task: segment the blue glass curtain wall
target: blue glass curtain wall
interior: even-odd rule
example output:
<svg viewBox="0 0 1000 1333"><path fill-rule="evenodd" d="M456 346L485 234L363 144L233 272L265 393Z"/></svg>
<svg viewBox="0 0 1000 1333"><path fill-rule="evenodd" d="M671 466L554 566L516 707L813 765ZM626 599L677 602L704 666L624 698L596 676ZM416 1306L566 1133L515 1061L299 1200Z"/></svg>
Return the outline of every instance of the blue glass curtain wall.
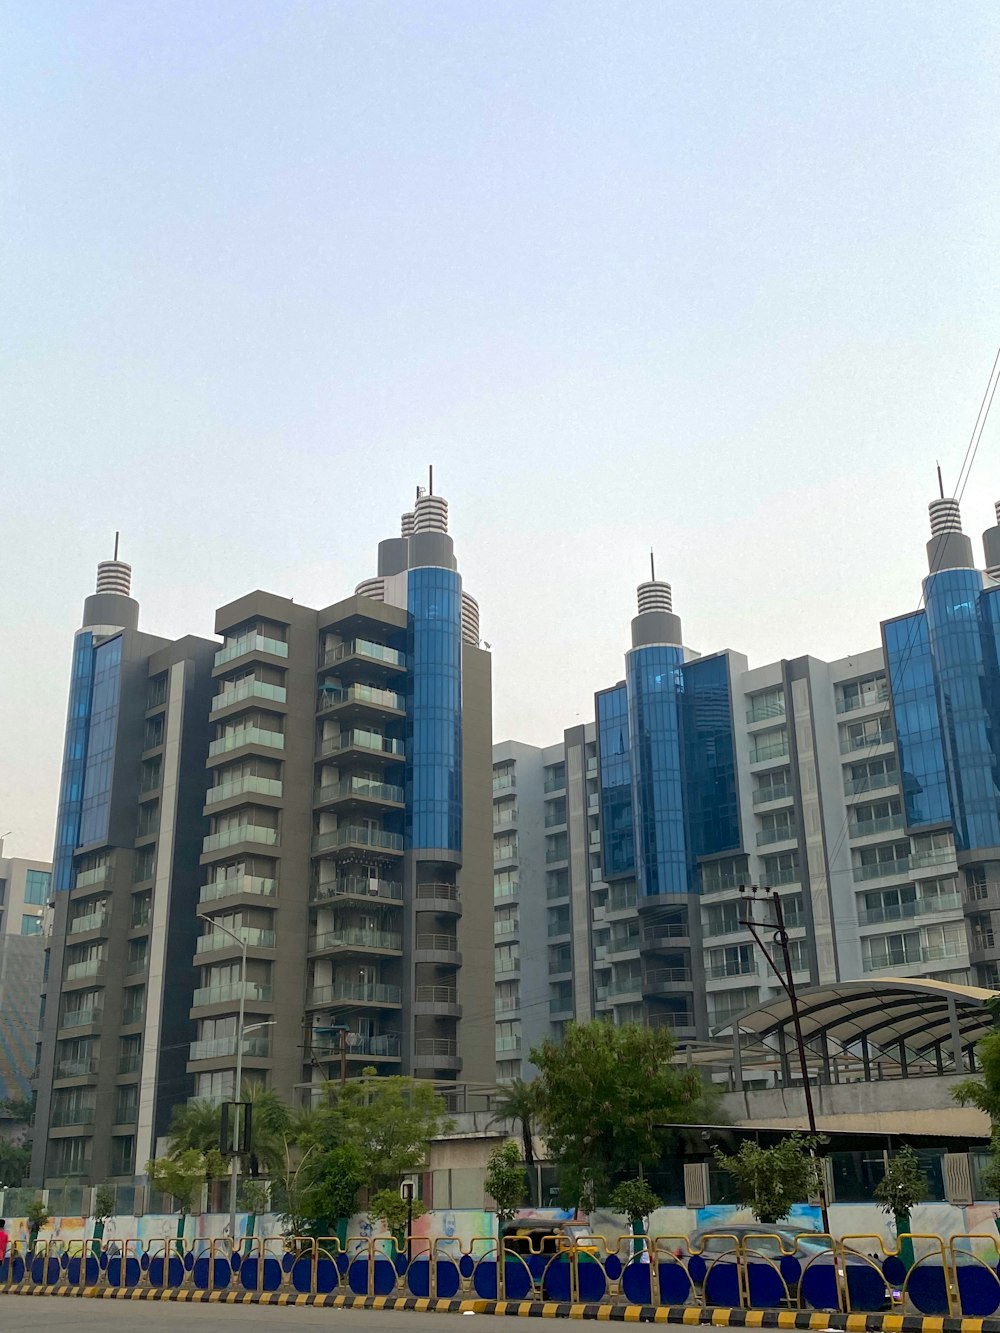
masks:
<svg viewBox="0 0 1000 1333"><path fill-rule="evenodd" d="M409 650L411 663L407 724L407 769L409 844L414 849L462 851L462 766L461 579L456 571L428 566L408 571Z"/></svg>
<svg viewBox="0 0 1000 1333"><path fill-rule="evenodd" d="M626 657L630 733L632 746L632 796L635 815L636 847L636 872L640 896L688 893L688 859L686 846L681 757L680 700L684 686L681 648L667 645L635 648Z"/></svg>
<svg viewBox="0 0 1000 1333"><path fill-rule="evenodd" d="M115 753L116 749L121 682L122 639L120 635L98 646L94 653L94 669L90 721L79 835L79 846L106 841L108 836Z"/></svg>
<svg viewBox="0 0 1000 1333"><path fill-rule="evenodd" d="M724 655L688 662L683 669L682 723L684 791L690 858L739 849L740 830L728 663Z"/></svg>
<svg viewBox="0 0 1000 1333"><path fill-rule="evenodd" d="M926 615L921 612L884 623L883 634L886 664L891 690L892 709L899 757L907 826L916 827L950 820L952 815L932 657Z"/></svg>
<svg viewBox="0 0 1000 1333"><path fill-rule="evenodd" d="M986 672L979 615L979 597L982 590L982 576L972 569L953 569L928 576L924 584L927 623L950 775L957 844L964 849L1000 847L1000 787L987 706Z"/></svg>
<svg viewBox="0 0 1000 1333"><path fill-rule="evenodd" d="M603 868L605 877L633 874L635 869L635 850L627 688L624 684L597 694L596 699L600 786Z"/></svg>
<svg viewBox="0 0 1000 1333"><path fill-rule="evenodd" d="M73 851L79 843L80 819L84 785L94 663L93 636L89 631L82 631L76 635L73 652L70 687L53 860L53 886L55 891L65 891L73 887Z"/></svg>

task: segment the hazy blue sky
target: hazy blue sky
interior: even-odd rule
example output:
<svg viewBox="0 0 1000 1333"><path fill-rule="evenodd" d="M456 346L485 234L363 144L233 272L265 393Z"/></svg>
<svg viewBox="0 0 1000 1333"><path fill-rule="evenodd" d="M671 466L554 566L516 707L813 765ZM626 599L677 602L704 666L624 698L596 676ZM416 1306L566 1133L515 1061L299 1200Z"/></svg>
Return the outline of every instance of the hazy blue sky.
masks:
<svg viewBox="0 0 1000 1333"><path fill-rule="evenodd" d="M4 630L0 644L0 827L13 854L50 855L72 631L117 527L149 632L211 634L214 607L257 586L323 606L373 572L377 540L393 533L429 461L449 503L461 567L495 652L495 734L545 743L591 713L593 690L619 679L635 593L652 542L692 647L742 649L754 664L807 651L828 658L877 644L879 619L917 606L936 458L954 481L998 342L1000 7L989 3L561 3L185 0L93 4L6 0L0 46L0 477ZM1000 492L998 407L965 496L964 518L977 543Z"/></svg>

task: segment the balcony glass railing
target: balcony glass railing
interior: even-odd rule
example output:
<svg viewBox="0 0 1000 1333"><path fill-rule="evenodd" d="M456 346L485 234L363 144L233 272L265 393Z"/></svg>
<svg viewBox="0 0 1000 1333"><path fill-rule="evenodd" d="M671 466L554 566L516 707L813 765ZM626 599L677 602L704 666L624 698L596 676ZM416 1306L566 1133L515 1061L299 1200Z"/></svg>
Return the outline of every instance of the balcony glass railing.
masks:
<svg viewBox="0 0 1000 1333"><path fill-rule="evenodd" d="M401 933L371 929L346 927L311 935L308 947L313 952L353 948L372 949L400 952L402 948L402 938Z"/></svg>
<svg viewBox="0 0 1000 1333"><path fill-rule="evenodd" d="M909 858L909 865L911 869L920 869L951 864L955 863L956 855L954 846L918 852L912 852Z"/></svg>
<svg viewBox="0 0 1000 1333"><path fill-rule="evenodd" d="M240 949L237 941L223 932L216 931L198 937L196 944L196 954L200 954L227 949ZM234 932L251 948L273 949L275 945L275 934L274 930L249 927L238 927Z"/></svg>
<svg viewBox="0 0 1000 1333"><path fill-rule="evenodd" d="M240 795L253 793L281 797L284 787L280 780L251 775L244 775L209 789L206 795L206 804L214 804Z"/></svg>
<svg viewBox="0 0 1000 1333"><path fill-rule="evenodd" d="M838 699L836 707L837 714L841 714L882 704L887 703L889 699L888 687L859 696Z"/></svg>
<svg viewBox="0 0 1000 1333"><path fill-rule="evenodd" d="M109 920L109 913L105 911L98 911L75 917L70 923L67 934L72 935L103 928Z"/></svg>
<svg viewBox="0 0 1000 1333"><path fill-rule="evenodd" d="M400 786L356 777L314 789L314 804L319 805L342 799L358 799L403 804L404 800L404 789Z"/></svg>
<svg viewBox="0 0 1000 1333"><path fill-rule="evenodd" d="M277 749L284 749L285 739L283 733L253 726L235 729L212 741L209 746L209 757L250 745L264 746Z"/></svg>
<svg viewBox="0 0 1000 1333"><path fill-rule="evenodd" d="M370 1003L396 1005L400 1005L402 993L399 986L380 983L360 984L336 983L334 984L314 987L310 993L309 1003L314 1006L324 1005Z"/></svg>
<svg viewBox="0 0 1000 1333"><path fill-rule="evenodd" d="M495 884L493 891L494 902L501 901L512 898L517 897L519 893L519 883L515 882L513 883L505 883L498 885Z"/></svg>
<svg viewBox="0 0 1000 1333"><path fill-rule="evenodd" d="M908 858L896 860L886 860L873 863L857 865L853 867L853 878L856 883L883 877L909 874L910 865Z"/></svg>
<svg viewBox="0 0 1000 1333"><path fill-rule="evenodd" d="M845 795L856 795L897 786L899 779L898 771L885 772L869 774L861 778L849 778L845 780Z"/></svg>
<svg viewBox="0 0 1000 1333"><path fill-rule="evenodd" d="M866 925L879 924L960 909L962 905L961 897L957 894L940 895L908 902L886 904L876 907L867 908L859 907L859 924Z"/></svg>
<svg viewBox="0 0 1000 1333"><path fill-rule="evenodd" d="M495 1047L497 1054L516 1053L522 1049L522 1041L520 1036L505 1036L503 1037L497 1037Z"/></svg>
<svg viewBox="0 0 1000 1333"><path fill-rule="evenodd" d="M500 775L494 776L492 786L493 792L497 793L515 787L515 780L513 776L509 774Z"/></svg>
<svg viewBox="0 0 1000 1333"><path fill-rule="evenodd" d="M771 700L769 701L761 701L752 705L746 712L746 720L749 724L785 716L785 704L783 700Z"/></svg>
<svg viewBox="0 0 1000 1333"><path fill-rule="evenodd" d="M342 661L351 656L359 656L402 668L406 666L405 653L374 642L359 638L333 647L326 651L323 661L323 665L331 665Z"/></svg>
<svg viewBox="0 0 1000 1333"><path fill-rule="evenodd" d="M286 687L254 678L248 678L220 691L211 701L211 710L216 711L251 698L259 698L285 704L287 697Z"/></svg>
<svg viewBox="0 0 1000 1333"><path fill-rule="evenodd" d="M71 1106L69 1107L58 1107L53 1110L50 1123L55 1127L65 1127L81 1125L89 1125L94 1123L95 1111L94 1106Z"/></svg>
<svg viewBox="0 0 1000 1333"><path fill-rule="evenodd" d="M65 977L67 981L99 976L103 973L106 961L102 958L92 958L71 963L66 968Z"/></svg>
<svg viewBox="0 0 1000 1333"><path fill-rule="evenodd" d="M272 998L272 985L247 981L243 983L233 982L196 988L193 994L193 1002L195 1006L211 1005L221 1003L238 1002L242 991L246 1000L258 1002L270 1002Z"/></svg>
<svg viewBox="0 0 1000 1333"><path fill-rule="evenodd" d="M552 847L547 847L545 851L545 859L546 863L551 863L566 860L568 859L568 847L564 845L559 845Z"/></svg>
<svg viewBox="0 0 1000 1333"><path fill-rule="evenodd" d="M376 829L350 825L315 835L312 842L312 851L319 852L350 846L362 846L401 852L403 848L403 837L399 834Z"/></svg>
<svg viewBox="0 0 1000 1333"><path fill-rule="evenodd" d="M797 836L797 827L793 824L785 824L774 827L760 830L756 836L756 846L762 846L784 841L796 840Z"/></svg>
<svg viewBox="0 0 1000 1333"><path fill-rule="evenodd" d="M317 702L317 711L323 713L349 703L368 704L405 712L405 697L396 692L368 685L356 684L350 686L330 685L319 691Z"/></svg>
<svg viewBox="0 0 1000 1333"><path fill-rule="evenodd" d="M566 786L565 774L547 777L544 781L543 786L543 793L547 794L564 790Z"/></svg>
<svg viewBox="0 0 1000 1333"><path fill-rule="evenodd" d="M76 889L102 882L108 877L110 866L103 864L89 869L77 872L75 883Z"/></svg>
<svg viewBox="0 0 1000 1333"><path fill-rule="evenodd" d="M565 825L567 821L566 810L559 810L546 813L544 820L544 826L548 828Z"/></svg>
<svg viewBox="0 0 1000 1333"><path fill-rule="evenodd" d="M322 758L356 748L378 754L386 754L401 757L405 757L405 746L402 740L388 737L378 733L354 728L339 735L321 740L318 747L318 756Z"/></svg>
<svg viewBox="0 0 1000 1333"><path fill-rule="evenodd" d="M231 1035L212 1039L198 1040L191 1043L188 1058L192 1061L225 1058L236 1058L236 1035ZM243 1036L243 1056L254 1058L269 1058L271 1053L270 1036L266 1035Z"/></svg>
<svg viewBox="0 0 1000 1333"><path fill-rule="evenodd" d="M792 788L785 784L776 784L765 788L759 788L753 792L753 804L758 805L785 799L792 799L794 794Z"/></svg>
<svg viewBox="0 0 1000 1333"><path fill-rule="evenodd" d="M274 846L278 844L278 829L248 824L240 824L207 836L203 841L203 852L207 853L222 849L244 842Z"/></svg>
<svg viewBox="0 0 1000 1333"><path fill-rule="evenodd" d="M758 763L789 756L789 744L787 739L763 745L756 746L750 753L750 763Z"/></svg>
<svg viewBox="0 0 1000 1333"><path fill-rule="evenodd" d="M125 976L132 976L145 971L148 964L148 955L144 955L140 957L134 957L126 959L125 972Z"/></svg>
<svg viewBox="0 0 1000 1333"><path fill-rule="evenodd" d="M706 977L710 979L719 979L756 974L756 966L752 960L740 960L734 962L715 965L706 968Z"/></svg>
<svg viewBox="0 0 1000 1333"><path fill-rule="evenodd" d="M850 837L857 838L896 830L903 827L904 821L902 814L897 814L874 819L858 820L849 825Z"/></svg>
<svg viewBox="0 0 1000 1333"><path fill-rule="evenodd" d="M57 1078L67 1078L89 1076L97 1073L98 1067L98 1061L94 1058L88 1057L86 1058L61 1060L56 1063L55 1072Z"/></svg>
<svg viewBox="0 0 1000 1333"><path fill-rule="evenodd" d="M505 1014L519 1011L520 1007L520 999L517 997L500 997L495 1000L495 1014Z"/></svg>
<svg viewBox="0 0 1000 1333"><path fill-rule="evenodd" d="M140 1069L141 1063L141 1051L130 1051L120 1056L118 1061L117 1070L119 1074L127 1074L136 1072Z"/></svg>
<svg viewBox="0 0 1000 1333"><path fill-rule="evenodd" d="M887 728L880 731L851 736L842 737L840 743L840 753L844 754L862 750L867 750L875 747L893 743L893 732Z"/></svg>
<svg viewBox="0 0 1000 1333"><path fill-rule="evenodd" d="M510 935L517 935L519 932L519 922L514 919L502 919L494 921L494 938Z"/></svg>
<svg viewBox="0 0 1000 1333"><path fill-rule="evenodd" d="M64 1028L76 1028L101 1023L103 1010L95 1006L89 1006L65 1011L60 1026Z"/></svg>
<svg viewBox="0 0 1000 1333"><path fill-rule="evenodd" d="M273 878L244 875L224 878L212 881L201 887L199 901L206 902L242 894L272 897L277 895L277 882Z"/></svg>
<svg viewBox="0 0 1000 1333"><path fill-rule="evenodd" d="M937 962L962 956L966 950L956 942L930 946L922 946L907 942L903 947L863 958L863 971L868 972L922 963Z"/></svg>
<svg viewBox="0 0 1000 1333"><path fill-rule="evenodd" d="M403 895L402 885L397 882L363 876L348 876L335 879L320 881L314 887L312 896L315 901L321 902L342 897L371 898L384 901L401 902Z"/></svg>
<svg viewBox="0 0 1000 1333"><path fill-rule="evenodd" d="M227 662L252 651L265 653L281 657L288 657L288 644L258 633L251 632L229 641L215 654L214 664L217 668Z"/></svg>

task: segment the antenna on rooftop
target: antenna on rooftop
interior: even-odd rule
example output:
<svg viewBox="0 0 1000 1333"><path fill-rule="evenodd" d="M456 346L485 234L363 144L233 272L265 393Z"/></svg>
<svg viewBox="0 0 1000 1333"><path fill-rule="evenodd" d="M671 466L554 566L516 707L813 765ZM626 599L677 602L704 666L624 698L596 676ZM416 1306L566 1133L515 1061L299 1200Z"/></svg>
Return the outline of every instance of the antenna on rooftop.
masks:
<svg viewBox="0 0 1000 1333"><path fill-rule="evenodd" d="M114 552L113 560L117 561L119 553L119 542L120 532L116 531L115 535Z"/></svg>
<svg viewBox="0 0 1000 1333"><path fill-rule="evenodd" d="M651 546L650 553L650 560L651 580L655 582L655 568L653 548Z"/></svg>
<svg viewBox="0 0 1000 1333"><path fill-rule="evenodd" d="M940 463L938 461L937 466L937 473L939 485L939 494L941 499L945 498L944 494L942 474Z"/></svg>
<svg viewBox="0 0 1000 1333"><path fill-rule="evenodd" d="M433 496L433 465L429 465L429 484L428 493Z"/></svg>

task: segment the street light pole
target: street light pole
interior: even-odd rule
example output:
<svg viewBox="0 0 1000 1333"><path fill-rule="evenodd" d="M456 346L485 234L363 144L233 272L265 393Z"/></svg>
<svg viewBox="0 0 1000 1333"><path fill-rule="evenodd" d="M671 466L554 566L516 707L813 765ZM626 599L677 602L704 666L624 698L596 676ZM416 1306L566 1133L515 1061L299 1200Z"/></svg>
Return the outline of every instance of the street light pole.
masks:
<svg viewBox="0 0 1000 1333"><path fill-rule="evenodd" d="M800 1013L790 956L789 940L780 896L770 887L764 887L765 901L774 905L774 923L756 922L753 916L753 906L757 900L758 885L751 885L751 898L743 900L748 903L748 917L739 923L747 927L781 985L789 1001L802 1082L810 1138L817 1139L817 1128ZM758 933L758 925L768 928L774 927L773 941L781 949L784 966L784 975ZM817 1181L824 1233L831 1234L825 1186L821 1169L817 1160ZM745 895L747 886L740 884L739 893ZM816 1159L815 1146L810 1153Z"/></svg>
<svg viewBox="0 0 1000 1333"><path fill-rule="evenodd" d="M242 1077L242 1063L245 1011L246 987L247 939L203 913L198 913L199 917L207 922L215 929L222 931L239 944L241 952L240 992L236 1041L236 1058L234 1104L239 1102ZM237 1111L233 1117L233 1158L231 1166L229 1200L229 1214L230 1242L235 1253L236 1243L236 1209L239 1166L239 1116Z"/></svg>

